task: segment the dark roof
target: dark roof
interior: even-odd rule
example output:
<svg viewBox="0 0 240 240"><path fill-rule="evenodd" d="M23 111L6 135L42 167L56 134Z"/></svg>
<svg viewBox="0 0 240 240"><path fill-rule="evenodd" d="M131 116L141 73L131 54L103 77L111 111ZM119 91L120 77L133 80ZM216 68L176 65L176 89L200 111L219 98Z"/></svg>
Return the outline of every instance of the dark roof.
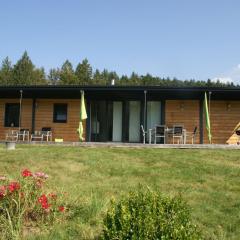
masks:
<svg viewBox="0 0 240 240"><path fill-rule="evenodd" d="M77 86L73 85L69 86L60 86L44 85L40 86L0 86L0 98L19 98L21 89L23 92L23 98L80 98L80 89L85 91L86 98L97 99L138 99L144 97L144 91L147 91L147 95L148 99L199 99L203 98L205 92L211 92L212 99L221 100L240 100L240 88L233 87L235 88L197 87L171 87L149 86Z"/></svg>

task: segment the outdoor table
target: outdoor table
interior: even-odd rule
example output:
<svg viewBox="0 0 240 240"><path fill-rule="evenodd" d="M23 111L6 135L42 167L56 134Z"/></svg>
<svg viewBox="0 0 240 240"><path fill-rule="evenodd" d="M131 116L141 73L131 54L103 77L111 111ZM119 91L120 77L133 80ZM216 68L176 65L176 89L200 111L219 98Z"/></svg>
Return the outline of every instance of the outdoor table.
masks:
<svg viewBox="0 0 240 240"><path fill-rule="evenodd" d="M165 130L165 142L166 144L167 140L168 135L173 135L173 128L168 128L168 126ZM153 143L152 142L152 133L154 132L151 132L155 129L148 129L149 139L149 144ZM183 129L183 144L186 144L186 136L187 138L186 133L186 129Z"/></svg>
<svg viewBox="0 0 240 240"><path fill-rule="evenodd" d="M173 128L166 128L165 133L166 131L167 137L169 135L173 135ZM186 133L186 129L183 128L183 144L186 144L186 136L187 138Z"/></svg>

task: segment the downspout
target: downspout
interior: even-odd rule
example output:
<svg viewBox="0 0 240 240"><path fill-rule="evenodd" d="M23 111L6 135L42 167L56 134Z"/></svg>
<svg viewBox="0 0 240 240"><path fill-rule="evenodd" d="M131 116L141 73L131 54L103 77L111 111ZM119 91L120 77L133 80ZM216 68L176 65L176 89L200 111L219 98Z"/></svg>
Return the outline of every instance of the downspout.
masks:
<svg viewBox="0 0 240 240"><path fill-rule="evenodd" d="M211 104L210 106L211 100L211 96L212 92L210 90L209 95L209 120L210 118L210 108ZM211 124L211 121L210 122Z"/></svg>
<svg viewBox="0 0 240 240"><path fill-rule="evenodd" d="M22 104L23 90L20 90L20 99L19 114L19 132L21 128L21 123L22 109Z"/></svg>
<svg viewBox="0 0 240 240"><path fill-rule="evenodd" d="M211 110L210 112L211 104L211 96L212 92L210 90L209 95L209 115L210 129L211 134L212 136L211 125L212 125L211 122ZM210 144L212 144L212 137L211 135L211 140Z"/></svg>
<svg viewBox="0 0 240 240"><path fill-rule="evenodd" d="M144 131L146 128L146 118L147 104L147 90L144 90L144 120L143 118L144 126Z"/></svg>

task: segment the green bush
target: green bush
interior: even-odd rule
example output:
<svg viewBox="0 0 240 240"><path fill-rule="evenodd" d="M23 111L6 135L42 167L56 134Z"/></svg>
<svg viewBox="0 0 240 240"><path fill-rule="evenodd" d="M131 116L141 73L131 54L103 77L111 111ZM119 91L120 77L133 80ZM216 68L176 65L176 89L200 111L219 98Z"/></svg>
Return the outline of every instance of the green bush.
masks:
<svg viewBox="0 0 240 240"><path fill-rule="evenodd" d="M104 219L104 227L102 237L105 240L112 240L116 239L121 240L150 240L157 239L166 240L171 239L186 240L201 239L200 234L195 225L192 224L190 220L190 209L180 196L172 198L162 196L159 192L155 192L143 187L139 187L138 189L129 193L128 196L117 203L113 199Z"/></svg>

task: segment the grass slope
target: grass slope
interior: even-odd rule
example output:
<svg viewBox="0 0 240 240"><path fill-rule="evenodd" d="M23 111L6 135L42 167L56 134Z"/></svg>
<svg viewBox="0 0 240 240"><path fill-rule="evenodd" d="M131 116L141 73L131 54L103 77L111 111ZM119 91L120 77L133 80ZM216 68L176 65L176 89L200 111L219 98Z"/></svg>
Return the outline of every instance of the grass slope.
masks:
<svg viewBox="0 0 240 240"><path fill-rule="evenodd" d="M95 239L101 230L101 220L110 198L114 196L119 197L140 183L146 184L153 188L158 188L164 193L170 195L182 194L192 208L193 219L201 228L206 239L240 239L240 150L193 150L163 149L93 148L66 147L54 146L24 146L17 146L16 151L7 151L1 146L0 151L0 175L6 173L13 175L23 168L43 171L50 175L50 185L63 189L67 192L71 203L77 206L72 213L69 221L60 226L54 226L52 232L33 236L29 239Z"/></svg>

